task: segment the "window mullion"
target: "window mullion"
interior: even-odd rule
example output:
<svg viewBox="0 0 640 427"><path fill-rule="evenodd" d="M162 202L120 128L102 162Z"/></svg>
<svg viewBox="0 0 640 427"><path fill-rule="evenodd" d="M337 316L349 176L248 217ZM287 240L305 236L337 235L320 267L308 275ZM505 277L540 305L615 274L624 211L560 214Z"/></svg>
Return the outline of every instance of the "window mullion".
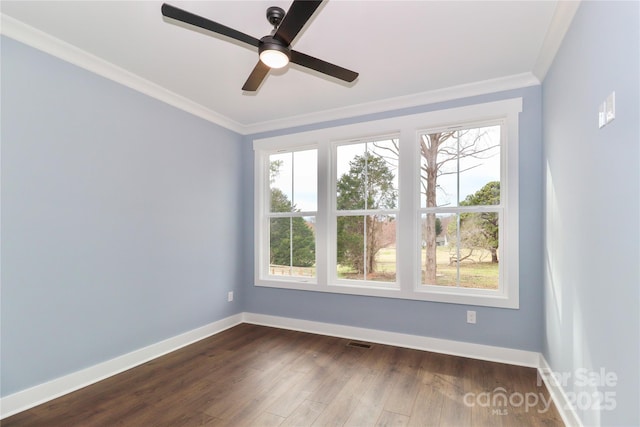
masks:
<svg viewBox="0 0 640 427"><path fill-rule="evenodd" d="M289 275L293 275L293 219L291 216L289 219Z"/></svg>
<svg viewBox="0 0 640 427"><path fill-rule="evenodd" d="M456 214L456 220L457 224L456 225L456 287L460 289L460 264L461 254L460 250L461 242L461 233L460 229L461 225L461 218L460 214Z"/></svg>
<svg viewBox="0 0 640 427"><path fill-rule="evenodd" d="M363 218L364 223L363 224L363 241L364 239L363 245L363 249L364 269L364 279L366 282L368 275L368 270L367 243L367 215L364 215Z"/></svg>
<svg viewBox="0 0 640 427"><path fill-rule="evenodd" d="M416 272L421 263L420 232L415 216L416 208L420 207L420 198L419 194L420 183L418 178L420 174L420 156L417 142L418 134L412 128L403 128L400 132L398 145L399 151L398 168L399 172L398 179L399 192L397 217L399 226L397 230L397 279L401 292L406 295L411 295L415 290L416 284L421 279L416 277Z"/></svg>
<svg viewBox="0 0 640 427"><path fill-rule="evenodd" d="M335 252L335 225L330 225L330 213L333 208L333 203L331 194L333 167L331 161L331 149L330 144L326 141L322 141L318 147L318 166L317 170L318 196L318 209L316 217L316 275L319 287L326 288L329 282L330 273L329 272L330 260Z"/></svg>
<svg viewBox="0 0 640 427"><path fill-rule="evenodd" d="M296 202L295 197L295 156L292 152L291 161L291 212L295 211L294 207ZM293 242L294 238L293 233L293 217L290 217L289 224L290 229L289 234L289 254L290 264L289 275L293 277L293 265L294 261L293 254Z"/></svg>
<svg viewBox="0 0 640 427"><path fill-rule="evenodd" d="M460 131L458 130L455 137L456 141L456 206L460 206Z"/></svg>

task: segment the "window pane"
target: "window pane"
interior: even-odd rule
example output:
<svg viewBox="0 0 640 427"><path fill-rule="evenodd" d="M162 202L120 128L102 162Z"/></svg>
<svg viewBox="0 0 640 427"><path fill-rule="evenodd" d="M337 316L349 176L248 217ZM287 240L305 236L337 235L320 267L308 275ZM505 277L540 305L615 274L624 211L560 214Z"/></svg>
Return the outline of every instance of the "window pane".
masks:
<svg viewBox="0 0 640 427"><path fill-rule="evenodd" d="M460 276L460 286L470 288L497 289L499 276L498 249L499 218L496 212L488 213L466 213L460 214L459 237L459 248L458 261Z"/></svg>
<svg viewBox="0 0 640 427"><path fill-rule="evenodd" d="M293 153L288 153L270 155L269 158L270 200L270 212L290 212L292 208L293 189L292 187L293 181L292 177L293 165Z"/></svg>
<svg viewBox="0 0 640 427"><path fill-rule="evenodd" d="M292 248L292 259L293 275L298 276L315 276L315 255L316 249L315 226L315 217L297 217L292 219L292 233L293 237Z"/></svg>
<svg viewBox="0 0 640 427"><path fill-rule="evenodd" d="M421 189L420 199L422 208L437 207L454 207L460 205L499 205L500 157L500 125L492 126L444 132L422 134L420 138L421 166ZM492 186L497 185L498 197L489 197L475 200L472 196L491 182Z"/></svg>
<svg viewBox="0 0 640 427"><path fill-rule="evenodd" d="M459 141L461 155L459 168L460 172L460 205L464 206L477 205L496 205L500 203L500 126L492 126L461 131Z"/></svg>
<svg viewBox="0 0 640 427"><path fill-rule="evenodd" d="M379 141L337 146L337 210L390 209L396 209L398 196L397 189L398 149L397 140L384 140Z"/></svg>
<svg viewBox="0 0 640 427"><path fill-rule="evenodd" d="M420 135L421 177L421 207L456 206L458 197L457 188L457 144L456 131L450 132L440 132Z"/></svg>
<svg viewBox="0 0 640 427"><path fill-rule="evenodd" d="M457 206L458 194L458 138L457 140L458 132L443 132L430 135L431 144L427 153L429 168L426 176L428 189L432 192L436 192L436 206ZM433 194L427 193L427 207L432 207ZM433 151L437 151L434 163Z"/></svg>
<svg viewBox="0 0 640 427"><path fill-rule="evenodd" d="M337 210L352 210L365 209L365 173L366 167L363 163L366 155L366 143L357 144L343 145L337 147L336 159L337 175Z"/></svg>
<svg viewBox="0 0 640 427"><path fill-rule="evenodd" d="M396 278L396 221L395 215L376 215L367 217L367 269L366 280L386 282L395 282Z"/></svg>
<svg viewBox="0 0 640 427"><path fill-rule="evenodd" d="M498 289L499 278L498 235L498 212L488 213L437 214L422 214L422 225L423 248L422 257L422 283L428 285L457 286L468 288ZM429 227L441 232L434 237L433 232ZM435 223L439 221L440 227Z"/></svg>
<svg viewBox="0 0 640 427"><path fill-rule="evenodd" d="M422 244L421 261L421 284L433 285L456 286L457 282L457 268L452 253L455 254L455 244L457 237L457 220L455 214L440 214L430 213L421 215Z"/></svg>
<svg viewBox="0 0 640 427"><path fill-rule="evenodd" d="M293 197L294 211L315 212L317 209L317 150L307 150L293 153Z"/></svg>
<svg viewBox="0 0 640 427"><path fill-rule="evenodd" d="M367 150L369 155L367 167L367 209L394 209L398 207L398 174L399 150L397 138L388 140L376 141L367 144Z"/></svg>
<svg viewBox="0 0 640 427"><path fill-rule="evenodd" d="M340 216L337 220L337 272L339 278L357 279L364 280L364 225L365 221L363 216Z"/></svg>
<svg viewBox="0 0 640 427"><path fill-rule="evenodd" d="M302 211L313 212L317 210L317 149L275 154L269 156L269 172L271 199L270 212L281 212Z"/></svg>
<svg viewBox="0 0 640 427"><path fill-rule="evenodd" d="M291 218L270 218L270 259L269 274L284 276L300 276L315 277L315 217L295 217Z"/></svg>
<svg viewBox="0 0 640 427"><path fill-rule="evenodd" d="M396 226L395 215L369 215L367 216L342 216L337 218L337 269L338 277L353 280L364 280L390 282L396 281Z"/></svg>
<svg viewBox="0 0 640 427"><path fill-rule="evenodd" d="M270 267L269 274L278 275L291 275L291 255L290 238L291 234L292 218L270 218Z"/></svg>

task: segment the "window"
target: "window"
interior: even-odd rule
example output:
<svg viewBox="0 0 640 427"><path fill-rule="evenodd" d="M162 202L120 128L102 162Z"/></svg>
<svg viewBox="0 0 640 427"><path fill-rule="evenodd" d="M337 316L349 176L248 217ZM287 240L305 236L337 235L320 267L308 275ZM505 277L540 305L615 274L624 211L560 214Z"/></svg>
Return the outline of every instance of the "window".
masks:
<svg viewBox="0 0 640 427"><path fill-rule="evenodd" d="M398 138L384 139L338 144L334 147L335 159L335 216L331 219L335 220L335 270L337 280L344 284L355 281L362 283L369 282L370 285L395 283L397 266L396 253L396 235L398 199Z"/></svg>
<svg viewBox="0 0 640 427"><path fill-rule="evenodd" d="M269 186L268 197L264 199L267 205L264 225L268 226L268 265L267 276L295 277L307 279L315 277L316 254L315 223L317 207L317 150L310 150L279 152L264 156L267 162L265 170L269 177Z"/></svg>
<svg viewBox="0 0 640 427"><path fill-rule="evenodd" d="M308 290L513 308L518 308L518 114L522 108L521 98L324 129L254 141L256 166L255 183L255 233L256 285Z"/></svg>
<svg viewBox="0 0 640 427"><path fill-rule="evenodd" d="M431 285L494 290L499 289L499 275L500 221L502 213L500 182L501 178L500 154L502 129L502 122L496 122L443 130L434 129L419 133L418 141L420 156L420 203L419 216L421 232L421 285Z"/></svg>

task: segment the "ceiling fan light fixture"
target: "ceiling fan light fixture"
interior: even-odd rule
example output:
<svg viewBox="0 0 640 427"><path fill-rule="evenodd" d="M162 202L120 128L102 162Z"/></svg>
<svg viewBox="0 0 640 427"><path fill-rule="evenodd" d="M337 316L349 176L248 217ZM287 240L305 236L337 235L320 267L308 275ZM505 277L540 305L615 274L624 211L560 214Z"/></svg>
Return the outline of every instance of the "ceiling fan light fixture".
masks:
<svg viewBox="0 0 640 427"><path fill-rule="evenodd" d="M358 77L358 73L291 49L291 44L315 12L325 0L294 0L286 13L282 8L274 6L268 8L266 15L269 22L274 28L271 34L258 39L242 32L165 3L160 7L163 16L201 29L211 33L224 36L253 48L258 48L259 59L242 88L243 91L253 92L257 91L271 69L283 68L290 62L334 78L351 83Z"/></svg>
<svg viewBox="0 0 640 427"><path fill-rule="evenodd" d="M271 68L277 69L282 68L288 64L289 60L288 56L284 53L278 50L264 50L260 55L260 60L266 65Z"/></svg>
<svg viewBox="0 0 640 427"><path fill-rule="evenodd" d="M259 57L262 62L269 67L275 69L282 68L288 64L290 59L290 53L289 49L271 37L267 36L262 39L259 48Z"/></svg>

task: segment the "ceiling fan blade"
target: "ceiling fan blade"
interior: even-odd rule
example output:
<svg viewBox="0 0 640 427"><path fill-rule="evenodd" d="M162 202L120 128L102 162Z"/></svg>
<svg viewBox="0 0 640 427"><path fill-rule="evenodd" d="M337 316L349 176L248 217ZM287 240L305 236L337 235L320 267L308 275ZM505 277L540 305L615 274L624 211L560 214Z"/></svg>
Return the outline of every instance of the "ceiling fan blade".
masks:
<svg viewBox="0 0 640 427"><path fill-rule="evenodd" d="M284 42L287 46L290 45L293 40L309 19L314 12L319 7L323 0L315 0L311 1L303 0L295 0L287 12L274 35L274 37Z"/></svg>
<svg viewBox="0 0 640 427"><path fill-rule="evenodd" d="M291 49L291 56L290 61L299 65L306 67L347 82L352 82L358 77L359 73L352 71L305 54Z"/></svg>
<svg viewBox="0 0 640 427"><path fill-rule="evenodd" d="M260 40L253 37L205 18L165 3L163 4L161 9L163 16L170 18L189 24L217 33L248 44L253 46L258 47Z"/></svg>
<svg viewBox="0 0 640 427"><path fill-rule="evenodd" d="M261 61L259 60L241 90L248 91L256 91L262 82L269 72L270 68Z"/></svg>

